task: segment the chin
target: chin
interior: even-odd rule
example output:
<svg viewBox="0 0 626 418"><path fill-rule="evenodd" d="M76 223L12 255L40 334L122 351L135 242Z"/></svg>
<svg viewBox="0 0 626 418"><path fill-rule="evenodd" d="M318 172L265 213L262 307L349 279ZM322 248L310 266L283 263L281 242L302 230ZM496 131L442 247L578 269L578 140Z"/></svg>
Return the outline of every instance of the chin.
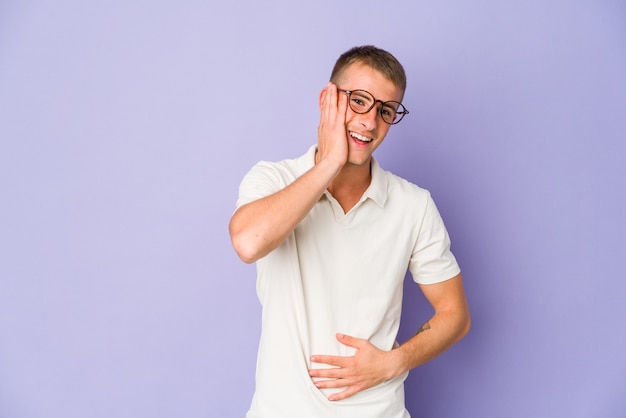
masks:
<svg viewBox="0 0 626 418"><path fill-rule="evenodd" d="M371 160L371 155L367 157L358 158L352 157L354 158L348 158L347 165L357 166L369 165Z"/></svg>

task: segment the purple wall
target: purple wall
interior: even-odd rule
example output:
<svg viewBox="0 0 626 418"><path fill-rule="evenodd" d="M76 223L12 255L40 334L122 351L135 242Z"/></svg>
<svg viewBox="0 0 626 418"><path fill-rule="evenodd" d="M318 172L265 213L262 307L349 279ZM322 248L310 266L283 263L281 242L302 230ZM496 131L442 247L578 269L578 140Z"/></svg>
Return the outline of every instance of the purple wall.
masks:
<svg viewBox="0 0 626 418"><path fill-rule="evenodd" d="M79 1L4 1L0 8L0 418L243 417L253 391L260 308L255 294L254 267L240 263L231 248L226 228L241 177L254 162L297 156L316 140L318 95L338 54L356 44L373 43L394 52L406 67L410 83L404 101L412 113L390 133L377 155L383 166L431 190L446 221L464 273L474 326L466 339L432 363L413 371L407 384L408 406L415 417L626 417L626 284L623 274L626 198L626 6L623 1L399 2L391 4L369 1L331 2L182 2L110 2L97 5ZM409 337L430 313L416 288L408 283L401 338Z"/></svg>

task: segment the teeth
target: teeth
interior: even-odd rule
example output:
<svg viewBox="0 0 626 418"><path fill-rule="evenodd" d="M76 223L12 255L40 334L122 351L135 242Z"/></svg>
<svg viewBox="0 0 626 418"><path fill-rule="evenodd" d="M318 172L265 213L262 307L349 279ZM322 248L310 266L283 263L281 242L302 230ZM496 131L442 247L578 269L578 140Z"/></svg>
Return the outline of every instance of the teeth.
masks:
<svg viewBox="0 0 626 418"><path fill-rule="evenodd" d="M364 142L368 142L372 141L372 138L369 138L354 132L350 132L350 135L355 138L359 140Z"/></svg>

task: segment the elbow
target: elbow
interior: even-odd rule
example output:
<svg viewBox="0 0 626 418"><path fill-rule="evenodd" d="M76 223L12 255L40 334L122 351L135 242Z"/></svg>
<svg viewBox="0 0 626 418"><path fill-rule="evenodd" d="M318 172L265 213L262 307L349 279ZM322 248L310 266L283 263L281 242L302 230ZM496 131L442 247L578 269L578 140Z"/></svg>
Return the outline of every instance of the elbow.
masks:
<svg viewBox="0 0 626 418"><path fill-rule="evenodd" d="M231 232L231 242L234 249L238 256L244 263L249 264L256 262L259 258L253 248L249 245L249 241L239 235L233 235Z"/></svg>
<svg viewBox="0 0 626 418"><path fill-rule="evenodd" d="M463 337L468 334L471 328L471 319L469 313L467 314L466 320L462 329L462 337Z"/></svg>
<svg viewBox="0 0 626 418"><path fill-rule="evenodd" d="M463 318L460 324L459 331L459 339L461 339L466 336L469 332L471 327L471 319L469 311L470 310L466 310L463 316Z"/></svg>
<svg viewBox="0 0 626 418"><path fill-rule="evenodd" d="M261 257L258 257L254 251L244 245L240 244L233 240L233 246L240 260L247 264L251 264L257 261Z"/></svg>
<svg viewBox="0 0 626 418"><path fill-rule="evenodd" d="M229 231L232 245L239 258L246 264L251 264L255 262L260 258L261 258L257 250L253 244L253 240L249 239L243 231L238 230L231 220L229 227Z"/></svg>

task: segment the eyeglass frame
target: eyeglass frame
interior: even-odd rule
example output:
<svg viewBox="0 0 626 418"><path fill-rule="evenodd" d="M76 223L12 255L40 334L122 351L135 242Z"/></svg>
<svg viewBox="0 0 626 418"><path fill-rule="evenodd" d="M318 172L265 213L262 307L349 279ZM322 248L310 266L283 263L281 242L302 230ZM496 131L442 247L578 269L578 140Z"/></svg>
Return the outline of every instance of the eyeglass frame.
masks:
<svg viewBox="0 0 626 418"><path fill-rule="evenodd" d="M338 91L345 92L348 96L348 105L352 111L358 114L366 114L370 112L379 101L382 107L375 112L380 115L382 120L386 123L390 125L394 125L399 123L403 119L405 115L409 114L409 110L400 102L392 100L390 101L384 101L377 99L369 92L365 90L361 89L349 90L338 88ZM355 92L362 92L366 93L374 99L371 106L365 111L361 112L355 111L352 107L350 103L350 95ZM395 111L396 115L400 115L399 119L391 123L387 122L384 118L382 114L382 110L384 106L389 103L396 103L405 110L400 112Z"/></svg>

